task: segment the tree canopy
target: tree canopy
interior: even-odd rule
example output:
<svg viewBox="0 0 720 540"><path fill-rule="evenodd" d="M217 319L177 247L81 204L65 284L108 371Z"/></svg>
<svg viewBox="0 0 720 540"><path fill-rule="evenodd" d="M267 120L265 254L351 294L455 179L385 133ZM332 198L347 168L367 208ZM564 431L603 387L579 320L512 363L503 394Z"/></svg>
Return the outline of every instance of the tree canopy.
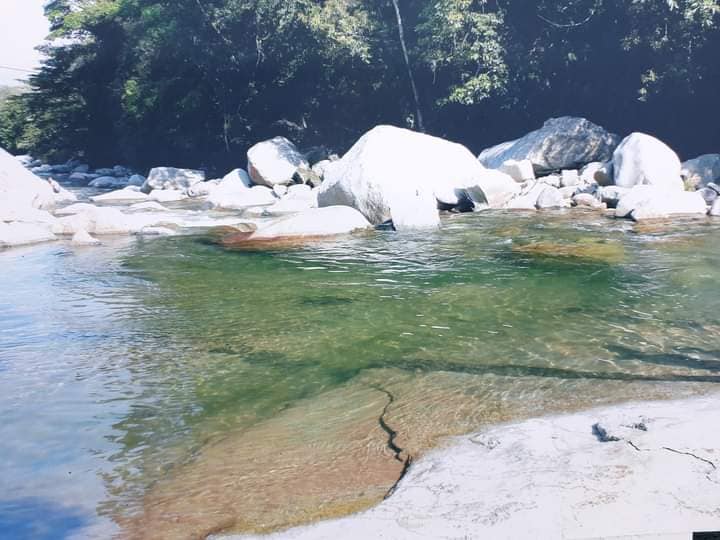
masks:
<svg viewBox="0 0 720 540"><path fill-rule="evenodd" d="M248 145L267 137L284 134L301 145L329 144L341 151L372 125L389 122L460 140L475 150L532 129L551 116L570 114L585 116L621 133L640 129L659 135L683 153L709 152L720 138L717 90L720 79L720 0L295 0L50 0L45 7L52 32L43 48L48 60L30 82L32 91L5 101L0 108L0 145L26 150L46 158L60 159L79 155L95 163L125 162L138 165L169 164L220 169L238 165Z"/></svg>

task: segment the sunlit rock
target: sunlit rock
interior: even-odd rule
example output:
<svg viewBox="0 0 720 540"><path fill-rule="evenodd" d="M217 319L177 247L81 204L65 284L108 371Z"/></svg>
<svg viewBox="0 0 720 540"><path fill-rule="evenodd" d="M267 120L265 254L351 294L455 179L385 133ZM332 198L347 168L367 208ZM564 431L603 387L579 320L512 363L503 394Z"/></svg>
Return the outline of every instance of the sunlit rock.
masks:
<svg viewBox="0 0 720 540"><path fill-rule="evenodd" d="M684 185L681 176L681 163L676 153L669 147L661 141L652 136L641 133L633 133L622 141L613 154L614 182L617 186L629 188L638 185L650 185L665 189L683 191Z"/></svg>
<svg viewBox="0 0 720 540"><path fill-rule="evenodd" d="M284 137L275 137L275 138L258 143L249 149L247 154L248 162L248 172L250 177L255 184L272 187L276 184L289 184L293 182L293 178L297 171L301 167L309 169L309 165L305 158L298 150L293 143Z"/></svg>
<svg viewBox="0 0 720 540"><path fill-rule="evenodd" d="M473 187L479 190L489 190L497 184L495 176L486 171L465 147L439 138L391 126L378 126L363 135L340 161L331 164L325 172L325 180L318 193L319 206L347 205L357 209L373 224L380 224L392 219L394 214L402 224L394 223L397 230L406 227L437 227L439 223L437 201L450 202L457 200L457 190ZM494 199L492 192L487 198Z"/></svg>
<svg viewBox="0 0 720 540"><path fill-rule="evenodd" d="M55 204L55 194L48 182L36 176L23 167L13 156L0 148L0 200L10 205L17 206L24 206L45 209L52 209Z"/></svg>
<svg viewBox="0 0 720 540"><path fill-rule="evenodd" d="M517 182L522 182L535 179L535 175L532 163L528 160L516 160L512 159L505 162L497 169L513 178Z"/></svg>
<svg viewBox="0 0 720 540"><path fill-rule="evenodd" d="M688 192L671 189L661 189L651 185L637 185L621 197L617 205L615 216L620 218L629 217L636 221L648 219L660 219L678 215L705 215L707 211L707 206L701 195L696 192Z"/></svg>

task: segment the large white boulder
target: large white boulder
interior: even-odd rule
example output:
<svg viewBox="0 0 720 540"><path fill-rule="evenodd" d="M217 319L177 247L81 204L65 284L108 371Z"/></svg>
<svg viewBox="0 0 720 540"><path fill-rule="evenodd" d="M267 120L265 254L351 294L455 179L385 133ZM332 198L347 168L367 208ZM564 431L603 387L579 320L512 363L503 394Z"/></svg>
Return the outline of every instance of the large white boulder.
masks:
<svg viewBox="0 0 720 540"><path fill-rule="evenodd" d="M577 169L591 162L609 160L619 140L617 136L583 118L569 117L561 117L548 119L542 127L516 140L507 142L485 150L477 158L486 166L494 169L500 168L507 160L530 160L536 174L540 174L565 169Z"/></svg>
<svg viewBox="0 0 720 540"><path fill-rule="evenodd" d="M44 180L36 176L23 167L13 156L4 150L0 148L0 200L11 206L17 206L52 209L55 203L55 195L51 186Z"/></svg>
<svg viewBox="0 0 720 540"><path fill-rule="evenodd" d="M720 154L706 154L682 163L681 173L686 182L698 189L710 183L720 180Z"/></svg>
<svg viewBox="0 0 720 540"><path fill-rule="evenodd" d="M147 178L142 187L143 192L148 193L153 190L185 190L197 183L205 180L205 174L203 171L187 169L180 169L172 167L154 167L149 173Z"/></svg>
<svg viewBox="0 0 720 540"><path fill-rule="evenodd" d="M272 187L276 184L288 184L293 181L293 177L299 168L309 168L309 164L293 143L284 137L275 137L275 138L258 143L249 149L247 153L248 163L248 172L250 177L255 184Z"/></svg>
<svg viewBox="0 0 720 540"><path fill-rule="evenodd" d="M703 215L707 213L707 206L700 193L692 192L678 191L674 189L664 189L649 185L636 185L621 197L617 205L615 216L619 218L629 217L636 221L648 219L660 219L678 215Z"/></svg>
<svg viewBox="0 0 720 540"><path fill-rule="evenodd" d="M318 202L321 207L339 205L350 206L358 210L374 225L393 219L396 229L420 227L436 227L439 223L437 200L450 205L458 200L458 194L467 188L474 187L479 191L495 187L497 178L485 169L464 146L435 137L392 126L378 126L363 135L342 159L326 169L325 179L318 192ZM502 175L513 183L512 178Z"/></svg>
<svg viewBox="0 0 720 540"><path fill-rule="evenodd" d="M249 238L253 240L263 240L287 237L304 237L327 236L345 234L358 230L367 229L373 227L360 212L347 206L332 206L315 209L310 209L298 214L279 219L261 227Z"/></svg>
<svg viewBox="0 0 720 540"><path fill-rule="evenodd" d="M684 186L681 176L681 163L676 153L661 141L649 135L635 132L625 138L616 149L613 155L614 183L618 186L628 188L638 185L652 185L664 189L683 191Z"/></svg>

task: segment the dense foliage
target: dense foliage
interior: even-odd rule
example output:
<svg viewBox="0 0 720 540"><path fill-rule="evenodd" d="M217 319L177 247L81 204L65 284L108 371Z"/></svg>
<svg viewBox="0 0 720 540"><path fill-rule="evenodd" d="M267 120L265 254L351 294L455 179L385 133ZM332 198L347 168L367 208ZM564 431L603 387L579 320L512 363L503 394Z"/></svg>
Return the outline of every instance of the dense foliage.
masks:
<svg viewBox="0 0 720 540"><path fill-rule="evenodd" d="M31 79L32 92L8 101L0 115L0 144L19 146L45 157L62 158L80 153L95 163L127 162L139 165L164 163L221 168L240 163L246 146L263 138L283 133L304 146L325 143L341 150L369 127L382 122L402 125L461 140L475 150L536 127L549 116L568 114L582 115L621 133L639 129L656 133L684 153L719 151L720 122L717 89L720 78L720 0L348 0L50 0L45 7L53 29L45 50L48 57L42 70Z"/></svg>

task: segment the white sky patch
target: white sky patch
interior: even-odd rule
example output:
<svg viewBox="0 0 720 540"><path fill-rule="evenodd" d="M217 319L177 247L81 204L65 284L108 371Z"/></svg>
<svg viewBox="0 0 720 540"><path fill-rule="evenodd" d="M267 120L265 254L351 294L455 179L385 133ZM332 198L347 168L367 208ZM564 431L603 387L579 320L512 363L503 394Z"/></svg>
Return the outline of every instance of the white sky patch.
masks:
<svg viewBox="0 0 720 540"><path fill-rule="evenodd" d="M30 70L35 69L39 66L42 55L33 48L41 44L49 31L49 22L44 18L43 8L44 0L0 0L0 66ZM17 79L23 79L27 77L28 73L0 68L0 85L18 85Z"/></svg>

